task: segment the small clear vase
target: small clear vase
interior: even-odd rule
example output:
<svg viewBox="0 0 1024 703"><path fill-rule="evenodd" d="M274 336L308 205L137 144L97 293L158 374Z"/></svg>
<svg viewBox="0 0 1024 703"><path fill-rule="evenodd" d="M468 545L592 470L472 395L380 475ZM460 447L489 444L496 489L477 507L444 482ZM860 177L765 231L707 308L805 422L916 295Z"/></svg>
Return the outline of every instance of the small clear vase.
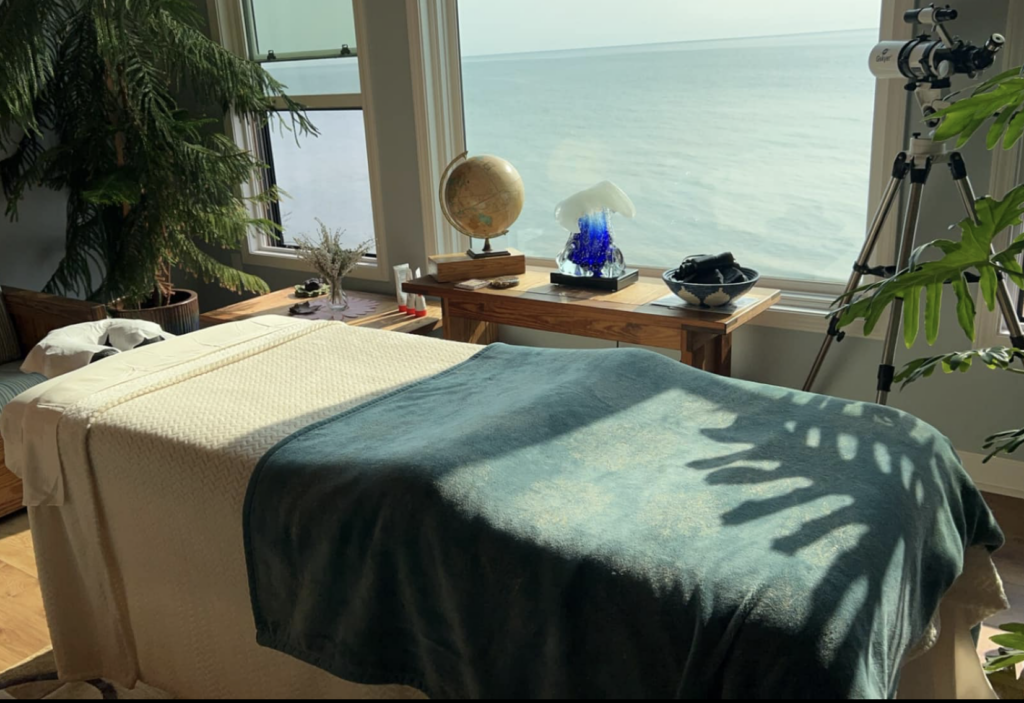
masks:
<svg viewBox="0 0 1024 703"><path fill-rule="evenodd" d="M342 312L348 309L349 304L347 296L343 289L343 277L339 276L331 279L330 283L331 287L329 299L329 306L332 311L338 312Z"/></svg>

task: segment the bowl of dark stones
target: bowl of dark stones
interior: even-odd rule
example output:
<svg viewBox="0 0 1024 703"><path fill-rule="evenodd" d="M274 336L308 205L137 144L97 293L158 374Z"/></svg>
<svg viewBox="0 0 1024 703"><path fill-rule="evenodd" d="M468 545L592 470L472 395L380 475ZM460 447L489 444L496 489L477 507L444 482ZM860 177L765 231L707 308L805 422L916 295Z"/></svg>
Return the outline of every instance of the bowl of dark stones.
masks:
<svg viewBox="0 0 1024 703"><path fill-rule="evenodd" d="M663 280L676 296L690 305L703 308L719 308L729 305L747 293L757 285L761 275L756 271L739 265L731 253L715 255L698 255L689 257L683 261L680 267L663 272Z"/></svg>

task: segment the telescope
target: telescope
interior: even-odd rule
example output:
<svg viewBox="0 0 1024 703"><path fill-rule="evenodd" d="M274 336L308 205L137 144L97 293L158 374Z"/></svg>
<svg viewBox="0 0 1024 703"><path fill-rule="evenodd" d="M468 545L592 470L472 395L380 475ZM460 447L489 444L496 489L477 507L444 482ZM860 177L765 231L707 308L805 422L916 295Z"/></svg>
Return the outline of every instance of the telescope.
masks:
<svg viewBox="0 0 1024 703"><path fill-rule="evenodd" d="M880 42L872 51L870 57L870 70L879 79L896 79L903 78L909 81L908 89L915 89L922 84L930 84L934 88L948 88L952 77L959 74L974 78L981 72L993 65L998 53L1005 47L1006 39L1002 34L992 34L983 46L977 46L950 34L944 23L958 19L958 11L948 6L941 8L931 5L925 8L908 11L903 20L909 24L918 24L931 29L908 42L890 41Z"/></svg>
<svg viewBox="0 0 1024 703"><path fill-rule="evenodd" d="M950 149L947 143L935 140L935 131L943 123L942 110L950 106L956 94L946 94L955 75L965 75L972 78L993 65L1007 41L1002 34L992 34L981 47L951 35L944 23L958 19L958 12L950 6L939 8L933 5L904 13L905 23L922 25L928 30L908 42L888 41L878 44L870 54L870 70L879 79L907 79L906 89L914 93L930 133L914 132L907 149L898 154L893 165L892 176L870 225L866 240L841 299L847 301L853 299L866 275L887 278L907 270L911 264L923 206L923 196L933 165L941 163L947 164L968 216L977 222L976 198L962 153ZM884 227L907 180L911 182L905 217L899 237L900 244L897 265L891 266L871 266ZM883 347L882 362L879 367L876 402L883 405L887 403L896 373L894 363L897 341L902 323L904 301L898 298L892 303L890 320ZM1024 348L1024 329L1007 282L1000 277L996 297L1014 347ZM833 316L827 334L804 385L804 391L811 391L833 343L846 336L839 328L839 316Z"/></svg>

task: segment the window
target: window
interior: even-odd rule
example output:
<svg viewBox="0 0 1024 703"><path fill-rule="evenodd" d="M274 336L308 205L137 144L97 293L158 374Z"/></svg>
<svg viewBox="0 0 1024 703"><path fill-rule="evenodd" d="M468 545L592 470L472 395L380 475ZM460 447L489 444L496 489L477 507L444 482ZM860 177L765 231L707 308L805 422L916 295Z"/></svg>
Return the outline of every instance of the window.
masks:
<svg viewBox="0 0 1024 703"><path fill-rule="evenodd" d="M636 219L615 218L616 238L630 265L669 268L686 255L732 251L745 264L772 278L844 284L862 246L868 223L877 83L867 68L867 56L879 37L882 0L831 4L816 0L738 0L728 3L682 0L458 0L466 148L473 154L492 153L510 160L522 174L527 190L527 206L510 234L508 243L533 257L554 258L568 237L552 216L557 202L605 178L616 182L636 203ZM898 109L901 142L906 99Z"/></svg>
<svg viewBox="0 0 1024 703"><path fill-rule="evenodd" d="M344 240L352 245L376 238L370 150L364 106L365 88L361 77L355 14L352 0L241 0L247 53L287 87L288 95L309 109L309 117L319 130L320 136L297 139L295 134L272 121L254 141L257 149L269 167L267 177L270 184L275 184L288 195L265 213L282 227L281 235L273 241L260 243L258 249L282 250L295 246L298 235L316 232L318 218L330 228L344 230Z"/></svg>

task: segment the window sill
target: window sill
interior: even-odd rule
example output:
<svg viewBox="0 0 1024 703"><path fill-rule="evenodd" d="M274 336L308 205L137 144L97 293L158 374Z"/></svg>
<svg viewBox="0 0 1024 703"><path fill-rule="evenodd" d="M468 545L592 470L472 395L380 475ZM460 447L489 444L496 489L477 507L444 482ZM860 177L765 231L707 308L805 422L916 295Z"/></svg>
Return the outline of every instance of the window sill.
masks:
<svg viewBox="0 0 1024 703"><path fill-rule="evenodd" d="M252 244L243 249L242 256L243 264L291 271L300 271L310 275L310 269L290 250L275 248L256 248ZM379 281L390 281L390 275L384 262L379 253L377 259L364 259L354 270L347 274L345 278Z"/></svg>
<svg viewBox="0 0 1024 703"><path fill-rule="evenodd" d="M783 291L782 298L772 309L761 315L750 324L760 326L825 335L829 329L829 314L834 295L816 295ZM888 313L879 322L869 336L864 334L862 324L858 322L851 327L844 330L848 336L855 338L883 340L888 322Z"/></svg>

